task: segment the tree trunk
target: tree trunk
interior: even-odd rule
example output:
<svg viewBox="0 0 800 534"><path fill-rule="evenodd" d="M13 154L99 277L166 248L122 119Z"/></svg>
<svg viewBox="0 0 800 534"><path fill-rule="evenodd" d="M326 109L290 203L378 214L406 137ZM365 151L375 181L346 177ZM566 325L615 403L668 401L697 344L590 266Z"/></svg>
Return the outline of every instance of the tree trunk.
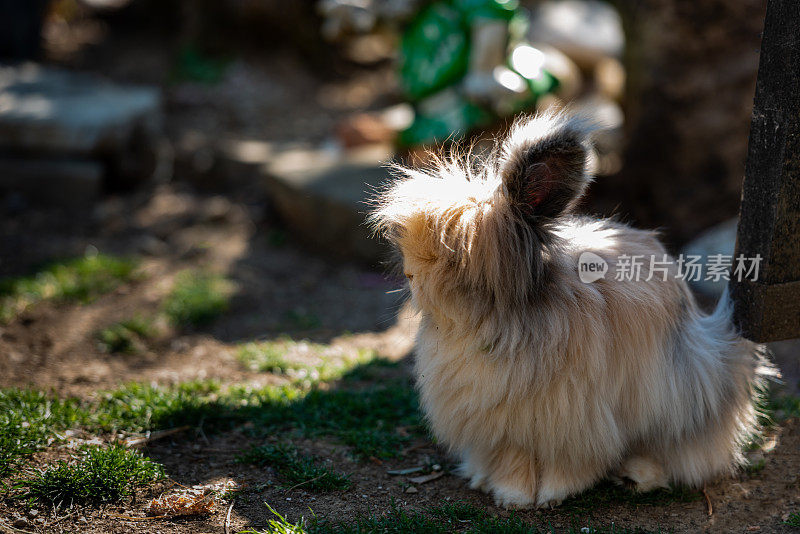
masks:
<svg viewBox="0 0 800 534"><path fill-rule="evenodd" d="M624 166L618 175L598 180L597 198L608 199L605 206L596 201L591 207L606 212L615 211L646 227L661 227L673 247L682 244L703 229L737 214L742 182L758 60L758 50L764 17L766 0L615 0L622 15L627 38L625 63L628 75L625 104L628 141Z"/></svg>

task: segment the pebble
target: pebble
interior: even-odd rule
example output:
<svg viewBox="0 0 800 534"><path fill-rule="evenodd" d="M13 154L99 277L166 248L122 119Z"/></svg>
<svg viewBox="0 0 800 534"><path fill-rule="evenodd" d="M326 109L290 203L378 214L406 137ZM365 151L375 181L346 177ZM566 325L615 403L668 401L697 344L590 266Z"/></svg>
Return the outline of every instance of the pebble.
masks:
<svg viewBox="0 0 800 534"><path fill-rule="evenodd" d="M406 488L405 493L414 494L414 493L418 493L418 489L414 486L408 486L410 487Z"/></svg>
<svg viewBox="0 0 800 534"><path fill-rule="evenodd" d="M18 518L12 523L12 527L21 529L26 528L30 526L30 523L24 518Z"/></svg>

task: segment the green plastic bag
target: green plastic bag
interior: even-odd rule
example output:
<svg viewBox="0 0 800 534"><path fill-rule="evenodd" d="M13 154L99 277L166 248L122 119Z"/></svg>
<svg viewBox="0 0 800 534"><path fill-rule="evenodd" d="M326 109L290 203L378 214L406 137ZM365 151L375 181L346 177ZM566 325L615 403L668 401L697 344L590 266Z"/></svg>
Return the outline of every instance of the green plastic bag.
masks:
<svg viewBox="0 0 800 534"><path fill-rule="evenodd" d="M456 9L448 2L439 1L432 4L421 11L404 33L401 44L401 61L400 70L403 89L411 101L416 101L438 91L462 78L467 71L469 55L469 28L460 11Z"/></svg>

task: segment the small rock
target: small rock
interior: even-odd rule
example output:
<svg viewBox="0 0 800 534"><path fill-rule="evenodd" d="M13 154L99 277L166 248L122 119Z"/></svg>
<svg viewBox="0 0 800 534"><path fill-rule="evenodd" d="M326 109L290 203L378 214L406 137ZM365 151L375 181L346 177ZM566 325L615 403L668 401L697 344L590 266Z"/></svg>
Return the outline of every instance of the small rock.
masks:
<svg viewBox="0 0 800 534"><path fill-rule="evenodd" d="M418 489L417 488L413 486L410 486L405 489L405 493L414 494L414 493L418 493Z"/></svg>
<svg viewBox="0 0 800 534"><path fill-rule="evenodd" d="M34 517L38 515L39 511L36 509L31 509L27 512L30 517Z"/></svg>
<svg viewBox="0 0 800 534"><path fill-rule="evenodd" d="M12 527L22 529L26 528L30 526L30 523L24 518L18 518L12 523Z"/></svg>
<svg viewBox="0 0 800 534"><path fill-rule="evenodd" d="M0 112L0 144L6 152L60 154L76 159L76 164L102 153L106 164L88 159L84 163L98 166L96 174L103 174L104 166L118 183L148 178L152 174L158 135L161 125L161 94L159 88L122 86L91 75L30 63L11 66L7 65L0 66ZM81 184L81 189L94 191L99 184L96 179ZM44 160L31 162L41 171ZM73 197L79 197L78 192L73 190ZM64 187L55 180L56 187ZM44 194L49 188L42 188Z"/></svg>

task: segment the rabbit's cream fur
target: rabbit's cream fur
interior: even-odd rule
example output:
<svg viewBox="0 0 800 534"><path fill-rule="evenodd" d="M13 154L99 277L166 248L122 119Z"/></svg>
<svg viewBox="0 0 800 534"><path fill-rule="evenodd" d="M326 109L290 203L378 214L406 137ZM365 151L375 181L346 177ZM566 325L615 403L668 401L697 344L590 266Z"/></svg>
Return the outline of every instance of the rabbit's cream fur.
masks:
<svg viewBox="0 0 800 534"><path fill-rule="evenodd" d="M429 170L398 169L402 175L378 198L370 220L399 248L415 306L422 312L415 367L424 412L436 437L462 458L462 471L474 487L491 492L498 504L508 507L551 506L607 477L627 480L641 492L675 483L697 486L742 464L741 446L757 431L754 402L762 375L769 371L762 348L740 337L733 328L727 296L710 317L700 312L685 282L676 278L674 265L665 282L659 273L648 282L645 269L639 282L614 280L619 255L662 258L666 252L654 233L635 229L617 222L574 216L570 211L590 181L587 171L588 127L585 121L563 115L549 115L518 122L496 155L477 161L442 160ZM578 256L587 250L607 260L610 273L590 285L579 281Z"/></svg>

